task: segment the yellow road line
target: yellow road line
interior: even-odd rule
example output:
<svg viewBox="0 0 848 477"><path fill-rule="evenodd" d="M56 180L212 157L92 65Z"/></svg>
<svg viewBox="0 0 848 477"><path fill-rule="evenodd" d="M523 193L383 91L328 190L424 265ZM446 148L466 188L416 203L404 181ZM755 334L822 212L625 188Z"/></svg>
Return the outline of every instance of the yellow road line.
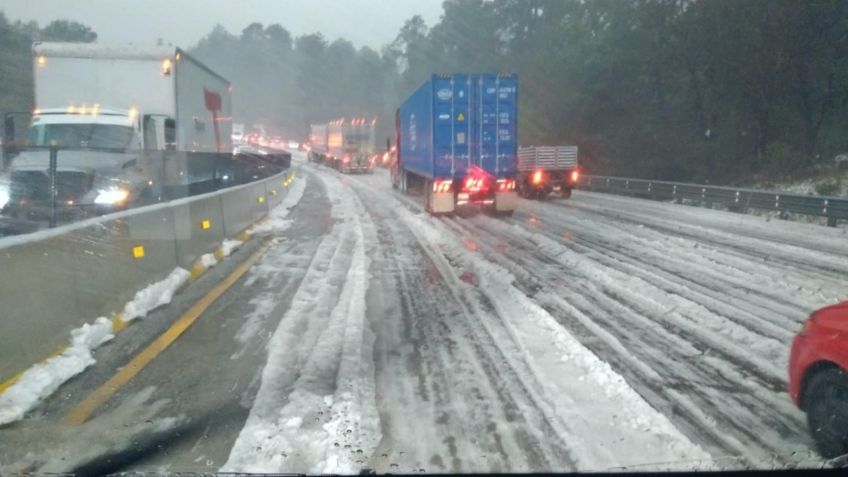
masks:
<svg viewBox="0 0 848 477"><path fill-rule="evenodd" d="M190 271L190 281L195 281L209 269L199 259L192 267ZM117 333L126 328L130 323L123 321L121 312L112 316L111 320L113 324L113 333ZM26 371L26 369L12 376L6 380L0 383L0 395L4 392L18 381ZM63 353L68 347L68 345L64 345L35 365L42 363ZM234 238L243 242L249 241L252 237L246 229ZM222 248L219 245L213 252L214 257L219 261L225 258ZM295 179L295 172L291 171L290 175L286 180L286 186ZM264 218L256 223L263 223L268 218Z"/></svg>
<svg viewBox="0 0 848 477"><path fill-rule="evenodd" d="M104 403L119 389L128 383L163 351L167 348L187 329L226 291L242 277L267 249L270 241L266 240L261 247L242 263L224 280L217 285L183 314L173 325L137 355L126 365L104 384L89 395L63 417L63 423L71 425L79 425L88 420L95 410Z"/></svg>
<svg viewBox="0 0 848 477"><path fill-rule="evenodd" d="M0 384L0 395L4 392L18 381L24 373L24 371L19 372Z"/></svg>
<svg viewBox="0 0 848 477"><path fill-rule="evenodd" d="M24 375L27 370L24 370L14 375L5 381L0 384L0 395L4 392L18 381ZM62 354L69 346L67 345L63 345L58 349L44 359L42 362L46 361Z"/></svg>
<svg viewBox="0 0 848 477"><path fill-rule="evenodd" d="M198 259L190 269L190 276L189 281L195 281L207 271L209 267L203 263L202 259Z"/></svg>
<svg viewBox="0 0 848 477"><path fill-rule="evenodd" d="M113 334L117 334L127 327L130 323L123 319L123 312L114 314L111 318L111 320L113 327Z"/></svg>
<svg viewBox="0 0 848 477"><path fill-rule="evenodd" d="M209 269L199 259L192 267L190 271L190 282L195 281ZM112 316L111 320L113 324L113 333L118 333L127 327L130 323L123 321L121 312ZM0 383L0 395L4 392L18 381L26 371L26 369L12 376L6 380ZM35 365L42 363L63 353L68 347L68 345L64 345ZM253 236L248 234L246 229L234 238L243 242L249 241ZM214 257L219 261L225 258L222 248L219 245L213 252ZM286 181L286 186L295 179L295 173L293 170ZM263 223L268 218L264 218L256 223Z"/></svg>

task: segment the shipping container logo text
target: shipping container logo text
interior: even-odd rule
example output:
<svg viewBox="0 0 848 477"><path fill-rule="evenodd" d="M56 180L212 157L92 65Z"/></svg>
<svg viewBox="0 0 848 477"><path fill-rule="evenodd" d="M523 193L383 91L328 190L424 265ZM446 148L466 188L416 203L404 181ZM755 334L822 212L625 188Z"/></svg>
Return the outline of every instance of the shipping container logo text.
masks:
<svg viewBox="0 0 848 477"><path fill-rule="evenodd" d="M414 114L410 114L409 123L409 146L411 151L414 151L416 147L416 123Z"/></svg>

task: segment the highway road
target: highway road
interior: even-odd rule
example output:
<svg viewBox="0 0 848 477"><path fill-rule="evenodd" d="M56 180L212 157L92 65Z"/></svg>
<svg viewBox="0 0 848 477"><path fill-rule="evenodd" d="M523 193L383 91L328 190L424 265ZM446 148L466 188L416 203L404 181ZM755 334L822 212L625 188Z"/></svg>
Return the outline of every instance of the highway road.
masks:
<svg viewBox="0 0 848 477"><path fill-rule="evenodd" d="M522 201L514 217L430 217L423 212L420 198L403 196L392 190L386 172L352 177L296 158L302 195L280 226L260 234L144 320L95 351L96 364L63 385L23 419L0 428L0 472L24 470L101 472L123 470L291 472L425 472L713 469L817 464L803 414L793 406L785 390L789 342L811 310L848 297L848 241L844 230L579 191L570 200ZM126 368L129 362L252 256L255 263L217 298L190 327L132 377L109 390L107 399L81 424L70 419L85 400Z"/></svg>

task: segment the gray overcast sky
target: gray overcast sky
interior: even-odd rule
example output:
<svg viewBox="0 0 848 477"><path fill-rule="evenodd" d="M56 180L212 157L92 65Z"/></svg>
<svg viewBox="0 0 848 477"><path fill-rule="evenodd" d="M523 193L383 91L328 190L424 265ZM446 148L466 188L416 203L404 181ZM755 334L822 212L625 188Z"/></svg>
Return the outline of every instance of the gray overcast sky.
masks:
<svg viewBox="0 0 848 477"><path fill-rule="evenodd" d="M231 32L237 34L250 23L257 21L264 24L279 23L295 36L319 31L331 41L341 36L359 46L370 46L377 49L393 40L405 20L419 13L430 27L437 22L441 14L441 0L4 0L0 0L0 8L10 20L35 20L42 26L55 19L71 19L87 24L99 34L99 43L120 43L153 44L158 37L184 48L191 47L217 24L222 24Z"/></svg>

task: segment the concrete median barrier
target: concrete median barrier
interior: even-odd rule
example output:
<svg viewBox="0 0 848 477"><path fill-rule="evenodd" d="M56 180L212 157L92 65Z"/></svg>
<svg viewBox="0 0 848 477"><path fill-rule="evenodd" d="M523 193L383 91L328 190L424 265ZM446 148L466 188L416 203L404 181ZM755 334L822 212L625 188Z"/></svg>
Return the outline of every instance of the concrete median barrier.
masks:
<svg viewBox="0 0 848 477"><path fill-rule="evenodd" d="M288 187L283 186L284 180L279 180L275 181L265 181L265 192L268 208L269 211L280 204L287 192Z"/></svg>
<svg viewBox="0 0 848 477"><path fill-rule="evenodd" d="M228 197L228 200L222 202L225 229L227 237L235 237L264 216L267 212L267 207L264 202L265 198L265 187L264 182L257 184L252 184L234 192Z"/></svg>
<svg viewBox="0 0 848 477"><path fill-rule="evenodd" d="M100 316L110 316L131 299L137 290L161 278L174 268L177 255L174 237L174 216L169 208L160 207L153 210L109 220L98 221L85 227L75 227L63 234L30 241L0 249L0 340L0 380L37 361L67 342L70 331Z"/></svg>
<svg viewBox="0 0 848 477"><path fill-rule="evenodd" d="M123 309L139 290L165 277L177 267L190 269L204 253L213 252L224 238L233 237L267 215L269 208L278 205L284 195L282 182L288 178L287 172L257 182L198 196L118 213L44 231L0 239L0 383L55 352L69 342L71 330L102 316L110 317ZM274 195L269 194L272 189L279 191Z"/></svg>
<svg viewBox="0 0 848 477"><path fill-rule="evenodd" d="M218 194L176 206L172 209L175 221L175 236L179 266L188 269L204 254L208 253L212 250L226 238L222 204L223 198Z"/></svg>

